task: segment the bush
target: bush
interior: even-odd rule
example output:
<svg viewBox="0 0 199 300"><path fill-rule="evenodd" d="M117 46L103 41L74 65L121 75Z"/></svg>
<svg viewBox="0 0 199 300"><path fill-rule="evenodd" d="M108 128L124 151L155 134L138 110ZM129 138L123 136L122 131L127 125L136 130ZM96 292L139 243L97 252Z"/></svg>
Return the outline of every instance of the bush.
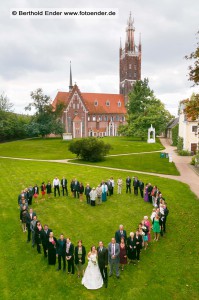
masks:
<svg viewBox="0 0 199 300"><path fill-rule="evenodd" d="M182 137L178 137L177 149L178 153L180 153L178 152L183 150L183 138Z"/></svg>
<svg viewBox="0 0 199 300"><path fill-rule="evenodd" d="M187 150L179 150L178 153L180 156L190 156L191 154L191 152Z"/></svg>
<svg viewBox="0 0 199 300"><path fill-rule="evenodd" d="M190 164L195 166L198 167L199 165L199 153L193 156L191 161Z"/></svg>
<svg viewBox="0 0 199 300"><path fill-rule="evenodd" d="M103 160L104 156L109 153L109 152L111 149L112 148L110 144L105 144L103 141L93 137L88 137L90 138L84 138L77 140L73 140L69 145L69 151L76 154L78 158L80 158L86 161L89 161L94 162Z"/></svg>

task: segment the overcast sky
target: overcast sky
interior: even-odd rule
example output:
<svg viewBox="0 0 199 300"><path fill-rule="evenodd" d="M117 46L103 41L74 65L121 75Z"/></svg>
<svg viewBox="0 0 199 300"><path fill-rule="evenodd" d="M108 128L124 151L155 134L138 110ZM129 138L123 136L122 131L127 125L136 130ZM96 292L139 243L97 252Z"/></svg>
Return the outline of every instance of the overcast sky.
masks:
<svg viewBox="0 0 199 300"><path fill-rule="evenodd" d="M197 90L191 87L192 83L187 78L189 62L184 59L185 55L189 54L196 49L197 41L196 33L199 29L199 0L103 0L99 1L79 0L75 1L35 0L11 0L0 3L0 29L1 35L0 58L0 93L4 92L13 104L15 112L25 113L24 108L31 101L30 92L40 87L53 99L58 91L68 91L70 59L72 63L73 83L76 82L82 92L119 93L119 50L120 38L124 47L126 26L130 11L134 17L135 35L136 44L138 42L140 32L142 37L142 78L149 77L149 86L153 89L155 94L172 114L176 115L179 101L191 96L192 92ZM11 10L20 9L27 11L34 9L50 9L73 8L77 10L96 9L104 11L116 10L116 17L57 17L48 17L44 16L40 18L11 16Z"/></svg>

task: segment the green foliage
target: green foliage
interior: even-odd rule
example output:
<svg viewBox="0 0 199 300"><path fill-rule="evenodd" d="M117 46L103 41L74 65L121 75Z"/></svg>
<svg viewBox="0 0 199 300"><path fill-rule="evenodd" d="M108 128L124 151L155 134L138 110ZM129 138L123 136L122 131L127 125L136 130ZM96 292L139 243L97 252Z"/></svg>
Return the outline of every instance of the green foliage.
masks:
<svg viewBox="0 0 199 300"><path fill-rule="evenodd" d="M27 127L30 121L30 117L25 115L20 115L10 112L0 111L0 141L7 141L11 140L22 139L28 137L28 135L26 131L26 125Z"/></svg>
<svg viewBox="0 0 199 300"><path fill-rule="evenodd" d="M78 140L74 140L70 143L69 148L69 149L71 152L76 154L78 158L80 158L86 161L89 161L94 162L103 160L104 156L110 152L111 146L110 144L106 144L100 139L99 139L92 137L88 137L90 138L85 138Z"/></svg>
<svg viewBox="0 0 199 300"><path fill-rule="evenodd" d="M180 156L190 156L191 154L191 152L187 150L179 150L178 153Z"/></svg>
<svg viewBox="0 0 199 300"><path fill-rule="evenodd" d="M183 150L183 138L182 137L178 137L177 148L177 150L178 152Z"/></svg>
<svg viewBox="0 0 199 300"><path fill-rule="evenodd" d="M33 101L24 109L29 110L31 110L33 106L36 111L36 112L33 116L30 124L26 127L27 133L31 136L40 136L44 137L47 135L52 133L61 135L64 131L64 129L63 125L60 120L60 117L62 113L63 109L63 104L59 103L55 109L51 104L51 101L49 96L43 94L43 90L39 87L35 92L31 92L31 97Z"/></svg>
<svg viewBox="0 0 199 300"><path fill-rule="evenodd" d="M179 125L176 125L176 126L172 128L172 146L177 146L178 142L178 135Z"/></svg>
<svg viewBox="0 0 199 300"><path fill-rule="evenodd" d="M160 100L155 97L154 92L150 88L148 84L150 82L145 78L144 80L136 81L135 85L134 85L132 90L129 95L129 102L127 106L128 112L128 116L127 120L128 124L119 128L119 133L121 134L125 133L128 137L129 135L141 137L142 139L146 139L148 132L148 128L152 125L155 129L157 135L164 131L168 123L172 117L170 113L166 110L164 104Z"/></svg>
<svg viewBox="0 0 199 300"><path fill-rule="evenodd" d="M14 103L11 103L7 96L3 93L0 96L0 112L12 112L13 104Z"/></svg>
<svg viewBox="0 0 199 300"><path fill-rule="evenodd" d="M185 56L186 59L192 60L194 61L194 65L189 66L189 72L188 77L189 75L189 80L193 82L195 86L196 85L199 85L199 42L197 42L197 46L196 50L189 55ZM197 33L199 38L199 31Z"/></svg>
<svg viewBox="0 0 199 300"><path fill-rule="evenodd" d="M199 151L197 154L192 157L192 159L191 164L196 166L197 168L199 165Z"/></svg>

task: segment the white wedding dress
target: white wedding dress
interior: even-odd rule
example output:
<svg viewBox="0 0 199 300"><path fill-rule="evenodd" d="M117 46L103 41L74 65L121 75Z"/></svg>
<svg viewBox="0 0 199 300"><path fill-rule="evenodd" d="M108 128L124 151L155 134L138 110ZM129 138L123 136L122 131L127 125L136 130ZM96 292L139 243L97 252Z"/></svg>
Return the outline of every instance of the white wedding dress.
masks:
<svg viewBox="0 0 199 300"><path fill-rule="evenodd" d="M88 265L85 271L84 275L82 279L82 284L88 289L98 289L102 287L103 285L103 281L99 268L96 254L92 254L92 252L89 258Z"/></svg>

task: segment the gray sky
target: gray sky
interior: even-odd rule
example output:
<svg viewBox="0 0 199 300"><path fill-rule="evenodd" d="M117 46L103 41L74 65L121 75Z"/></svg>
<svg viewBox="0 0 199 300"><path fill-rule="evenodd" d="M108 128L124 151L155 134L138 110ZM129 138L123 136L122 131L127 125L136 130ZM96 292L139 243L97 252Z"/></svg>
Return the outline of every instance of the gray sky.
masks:
<svg viewBox="0 0 199 300"><path fill-rule="evenodd" d="M70 60L72 61L73 83L76 82L82 92L119 93L119 51L120 37L124 47L125 31L130 10L134 19L136 44L138 42L140 32L142 36L142 79L149 77L149 85L160 100L165 103L166 107L172 114L176 115L179 101L191 96L192 92L199 92L196 88L191 87L192 83L187 79L189 61L184 60L184 56L195 50L197 43L196 33L199 29L199 0L193 0L103 0L99 1L79 0L75 2L70 0L66 1L44 0L12 0L0 3L0 29L1 35L0 58L0 93L5 92L9 99L14 104L15 112L24 113L24 107L31 101L30 92L40 87L53 99L57 91L68 91L69 79L69 68ZM24 11L30 11L34 8L39 10L52 8L61 9L73 8L77 10L96 9L104 11L116 10L116 17L60 17L45 17L37 18L28 16L19 18L11 16L11 11L20 8Z"/></svg>

